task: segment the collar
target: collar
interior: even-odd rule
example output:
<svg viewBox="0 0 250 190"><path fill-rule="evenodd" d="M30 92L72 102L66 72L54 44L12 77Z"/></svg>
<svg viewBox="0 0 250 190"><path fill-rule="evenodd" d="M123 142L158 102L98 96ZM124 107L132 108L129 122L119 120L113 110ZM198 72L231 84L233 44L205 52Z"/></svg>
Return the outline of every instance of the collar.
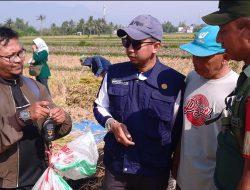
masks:
<svg viewBox="0 0 250 190"><path fill-rule="evenodd" d="M138 71L131 62L130 62L129 75L126 76L121 78L123 81L128 81L138 79L143 81L148 79L151 75L151 74L158 63L159 61L157 58L156 65L155 63L154 67L147 71L143 73L138 72ZM156 83L156 87L158 87L157 82Z"/></svg>
<svg viewBox="0 0 250 190"><path fill-rule="evenodd" d="M119 78L124 81L128 81L138 79L138 71L130 61L129 63L129 67L127 72L128 76L127 74L126 76Z"/></svg>
<svg viewBox="0 0 250 190"><path fill-rule="evenodd" d="M17 77L16 79L10 79L12 80L2 78L1 76L0 79L0 83L10 86L14 86L18 84L21 84L21 77Z"/></svg>
<svg viewBox="0 0 250 190"><path fill-rule="evenodd" d="M143 73L138 73L137 76L138 79L142 81L147 80L147 76Z"/></svg>

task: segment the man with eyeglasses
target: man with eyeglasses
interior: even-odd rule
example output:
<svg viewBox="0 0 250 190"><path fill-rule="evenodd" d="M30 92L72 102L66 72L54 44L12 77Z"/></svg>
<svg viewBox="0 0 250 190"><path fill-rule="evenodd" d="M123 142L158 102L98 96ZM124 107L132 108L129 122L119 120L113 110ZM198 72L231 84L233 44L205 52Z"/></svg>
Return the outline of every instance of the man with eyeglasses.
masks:
<svg viewBox="0 0 250 190"><path fill-rule="evenodd" d="M45 120L50 116L54 123L55 127L55 138L59 138L69 133L71 129L72 123L68 114L61 108L55 106L45 87L32 79L25 77L22 75L25 56L25 51L19 42L18 34L10 28L0 27L0 112L0 189L31 189L42 174L46 168L45 145L42 126Z"/></svg>
<svg viewBox="0 0 250 190"><path fill-rule="evenodd" d="M176 143L180 135L181 127L181 112L177 112L181 101L181 94L184 88L184 76L171 68L162 64L159 60L156 55L160 48L163 35L163 31L161 23L155 18L149 15L139 15L124 29L118 29L117 34L122 40L122 44L130 61L111 65L107 73L104 78L96 100L94 106L94 113L98 122L108 130L108 132L104 139L105 141L104 153L105 175L103 186L104 190L140 189L145 190L164 190L167 188L171 164L171 156L176 147Z"/></svg>

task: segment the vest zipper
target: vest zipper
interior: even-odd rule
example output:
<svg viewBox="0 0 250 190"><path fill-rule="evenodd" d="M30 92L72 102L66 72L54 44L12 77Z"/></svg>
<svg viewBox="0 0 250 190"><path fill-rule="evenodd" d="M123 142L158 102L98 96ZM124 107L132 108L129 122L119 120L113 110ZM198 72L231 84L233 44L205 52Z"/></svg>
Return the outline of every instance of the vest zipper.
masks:
<svg viewBox="0 0 250 190"><path fill-rule="evenodd" d="M19 178L19 142L17 142L17 178L16 185L18 189L19 184L18 186ZM11 88L11 86L9 86L11 95L12 97L14 108L15 111L16 109L16 107L13 95Z"/></svg>

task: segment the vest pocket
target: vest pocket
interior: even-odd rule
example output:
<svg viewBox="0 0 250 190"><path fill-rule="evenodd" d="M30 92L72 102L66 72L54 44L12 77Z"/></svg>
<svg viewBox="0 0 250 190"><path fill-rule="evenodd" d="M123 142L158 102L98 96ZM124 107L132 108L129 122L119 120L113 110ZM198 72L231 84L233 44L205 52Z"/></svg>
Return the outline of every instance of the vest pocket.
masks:
<svg viewBox="0 0 250 190"><path fill-rule="evenodd" d="M175 102L174 96L165 96L158 92L153 92L150 98L149 103L148 110L149 122L147 122L146 129L146 133L148 137L157 141L162 145L165 145L171 143L172 120L173 118L174 100Z"/></svg>
<svg viewBox="0 0 250 190"><path fill-rule="evenodd" d="M110 108L111 113L122 113L124 110L128 95L129 88L127 87L121 88L123 87L111 87L108 89L109 101Z"/></svg>
<svg viewBox="0 0 250 190"><path fill-rule="evenodd" d="M150 99L149 104L149 114L153 117L157 118L164 121L171 121L173 116L174 102L174 96L165 96L158 92L153 92Z"/></svg>

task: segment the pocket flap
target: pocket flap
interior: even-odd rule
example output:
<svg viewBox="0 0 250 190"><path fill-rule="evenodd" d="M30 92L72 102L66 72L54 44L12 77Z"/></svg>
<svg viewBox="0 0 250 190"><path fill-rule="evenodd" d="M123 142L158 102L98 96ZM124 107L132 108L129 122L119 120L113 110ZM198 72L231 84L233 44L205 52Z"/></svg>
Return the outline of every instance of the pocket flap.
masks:
<svg viewBox="0 0 250 190"><path fill-rule="evenodd" d="M156 91L154 92L153 92L151 96L152 96L153 99L160 100L166 102L174 102L175 101L174 96L166 96L161 94L160 92Z"/></svg>

